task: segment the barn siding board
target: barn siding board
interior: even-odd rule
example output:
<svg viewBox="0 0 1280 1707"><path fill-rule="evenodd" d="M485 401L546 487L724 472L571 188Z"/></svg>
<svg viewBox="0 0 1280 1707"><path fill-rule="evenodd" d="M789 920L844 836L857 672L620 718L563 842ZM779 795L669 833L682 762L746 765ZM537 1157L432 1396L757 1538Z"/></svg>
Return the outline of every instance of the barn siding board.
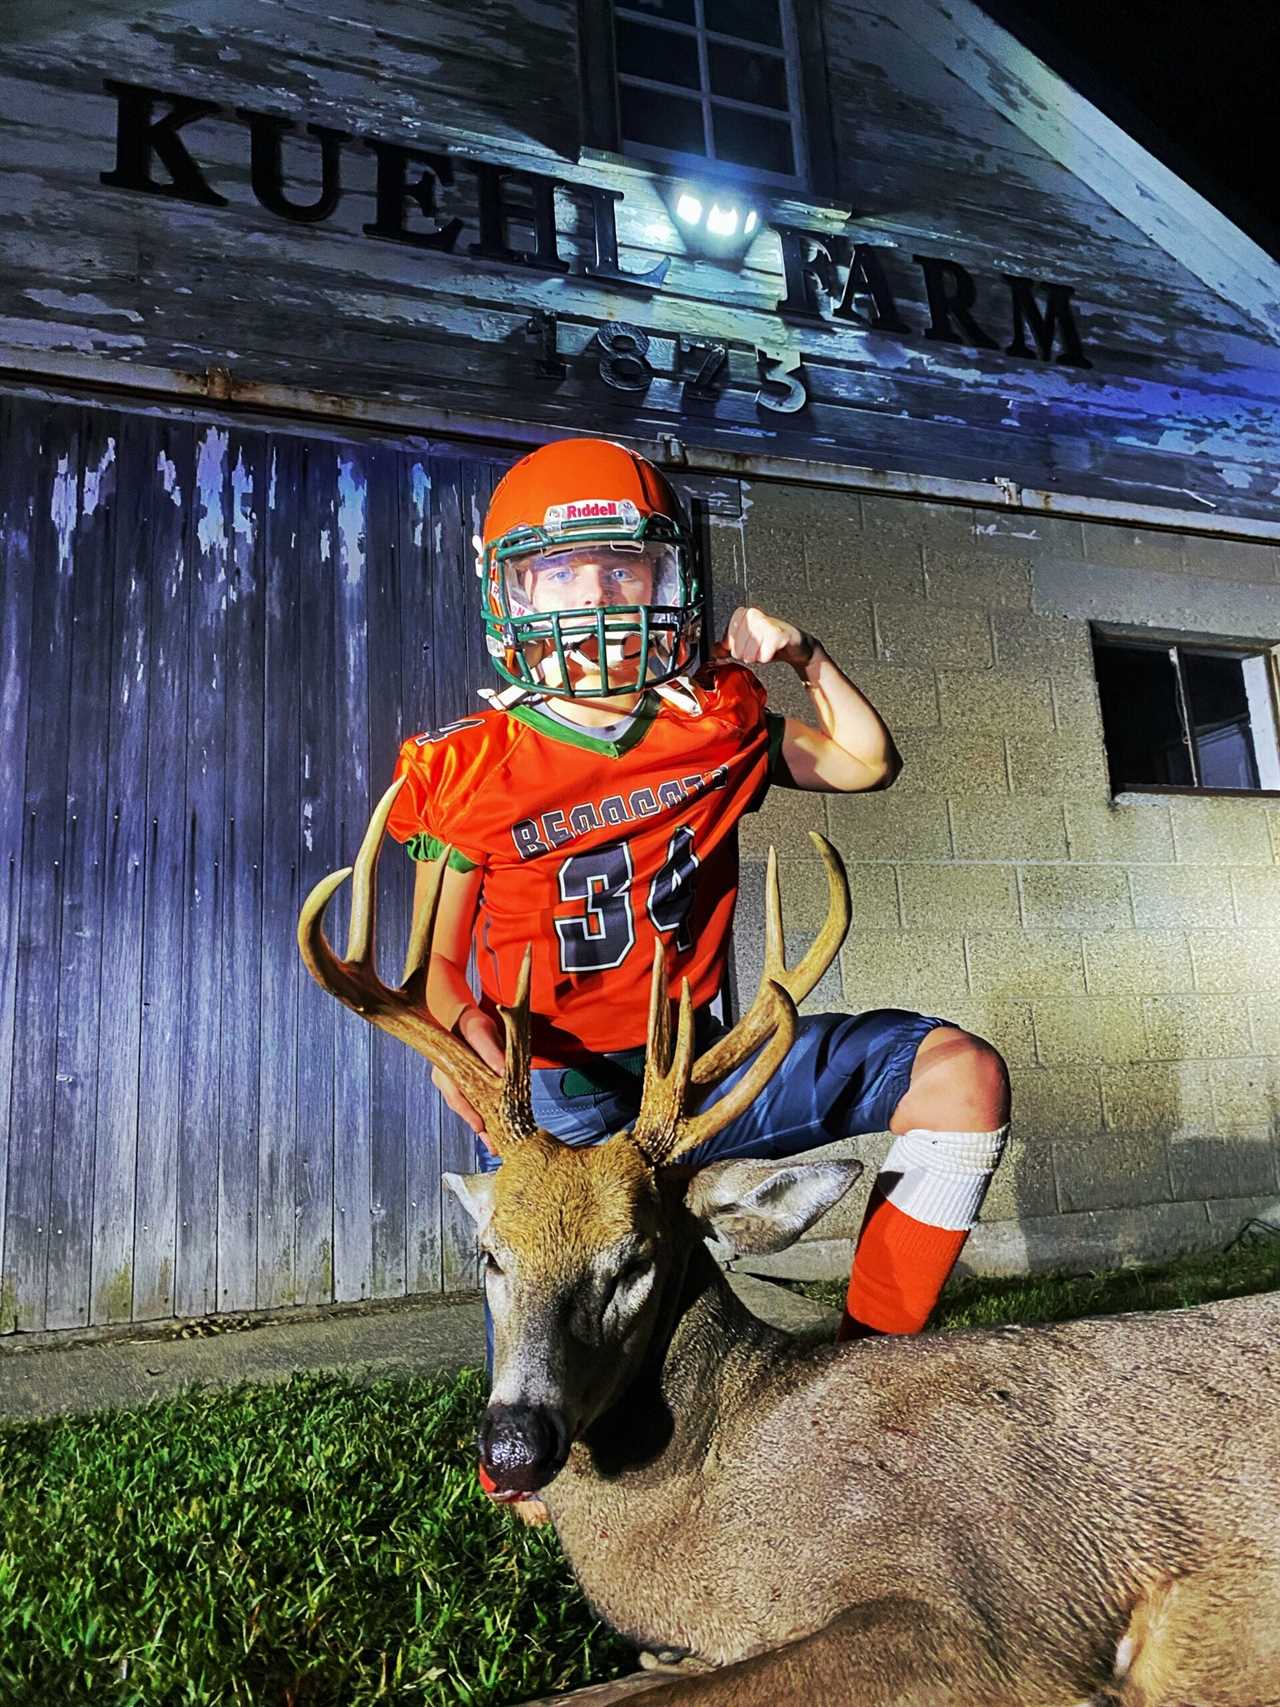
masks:
<svg viewBox="0 0 1280 1707"><path fill-rule="evenodd" d="M261 1309L293 1304L297 1296L297 1163L300 958L282 950L276 938L284 922L296 917L301 904L298 880L301 657L299 555L297 547L305 445L296 436L273 435L267 458L265 495L259 510L265 553L263 740L264 749L262 879L264 944L261 960L261 1042L259 1066L257 1217L258 1221L256 1302Z"/></svg>
<svg viewBox="0 0 1280 1707"><path fill-rule="evenodd" d="M147 618L157 555L154 521L154 424L126 414L117 420L116 480L109 501L114 511L110 666L105 777L106 843L103 890L99 1086L93 1148L93 1248L89 1319L96 1323L126 1322L131 1315L137 1183L146 839L146 774L151 632Z"/></svg>
<svg viewBox="0 0 1280 1707"><path fill-rule="evenodd" d="M311 442L304 451L302 511L299 520L301 670L299 683L302 741L299 837L299 894L304 898L321 878L351 859L353 851L340 846L338 807L338 749L334 685L338 671L331 567L336 531L335 457L331 446ZM334 1107L335 1049L343 1038L346 1016L307 976L299 981L298 1136L298 1302L308 1304L326 1302L334 1293ZM342 950L347 912L347 894L339 892L331 907L330 939Z"/></svg>
<svg viewBox="0 0 1280 1707"><path fill-rule="evenodd" d="M0 457L0 569L5 593L0 602L0 891L4 895L0 915L0 1333L13 1329L12 1280L6 1263L5 1234L10 1165L17 1166L18 1148L10 1141L21 1113L12 1101L17 1021L17 969L23 873L30 661L32 641L34 558L32 546L33 469L30 406L10 397L0 397L0 430L7 453Z"/></svg>
<svg viewBox="0 0 1280 1707"><path fill-rule="evenodd" d="M146 767L146 851L144 871L143 990L140 1024L140 1095L133 1277L133 1313L138 1320L162 1319L174 1313L177 1301L179 1136L185 1120L183 1040L185 1035L184 968L187 940L187 861L189 841L186 800L189 747L187 732L191 676L189 638L193 593L192 555L196 547L196 429L192 423L148 419L140 475L152 528Z"/></svg>
<svg viewBox="0 0 1280 1707"><path fill-rule="evenodd" d="M489 677L488 667L482 675L476 653L474 553L471 546L471 504L475 489L467 481L468 465L455 458L435 457L432 466L431 505L433 583L440 595L435 627L437 635L455 637L454 643L437 651L435 723L439 725L468 714L477 708L476 688ZM476 1260L473 1222L451 1193L440 1184L442 1283L447 1292L475 1286ZM441 1168L446 1171L471 1172L475 1166L475 1138L467 1125L446 1108L441 1113Z"/></svg>
<svg viewBox="0 0 1280 1707"><path fill-rule="evenodd" d="M391 759L406 731L401 654L402 568L399 528L399 459L393 450L374 450L367 455L368 497L367 525L369 800L377 799L386 783ZM374 1297L400 1296L406 1289L407 1078L420 1060L395 1039L376 1033L372 1034L370 1152L371 1229L371 1292ZM378 968L384 983L398 983L409 937L411 883L408 862L393 843L379 863L377 929Z"/></svg>
<svg viewBox="0 0 1280 1707"><path fill-rule="evenodd" d="M335 454L336 524L329 579L334 611L336 668L329 684L335 707L334 775L331 782L338 803L339 851L334 865L350 863L368 816L371 797L367 708L369 700L367 593L369 543L367 453L364 447L341 447ZM341 1014L334 1059L334 1285L340 1297L361 1298L370 1296L372 1264L370 1146L372 1031L368 1026L351 1026Z"/></svg>
<svg viewBox="0 0 1280 1707"><path fill-rule="evenodd" d="M375 790L390 779L396 752L402 739L436 724L436 655L453 640L439 624L433 565L431 501L435 463L425 446L398 455L398 527L400 574L400 614L398 628L403 719L385 747L374 741L372 763ZM439 1290L442 1274L440 1175L441 1171L441 1104L430 1086L430 1067L416 1055L406 1061L405 1096L406 1156L406 1289L413 1294ZM411 897L414 878L412 862L391 848L383 864L399 869Z"/></svg>
<svg viewBox="0 0 1280 1707"><path fill-rule="evenodd" d="M97 1125L106 797L109 721L103 714L108 697L113 570L117 433L114 421L97 411L84 411L81 418L71 616L67 639L70 675L58 1007L45 1324L49 1328L83 1326L89 1319L95 1129Z"/></svg>
<svg viewBox="0 0 1280 1707"><path fill-rule="evenodd" d="M74 560L80 465L80 415L75 411L36 406L18 446L32 482L31 542L36 577L31 630L23 871L16 964L16 1010L24 1022L16 1029L12 1088L9 1192L6 1208L4 1265L11 1325L25 1331L45 1327L55 1115L59 987L64 894L66 797L69 726Z"/></svg>
<svg viewBox="0 0 1280 1707"><path fill-rule="evenodd" d="M220 951L226 873L222 861L225 824L226 743L225 694L229 506L228 431L209 425L197 437L187 720L187 854L182 1001L182 1109L178 1161L178 1288L175 1307L180 1315L202 1315L218 1309L217 1263L222 985L225 970Z"/></svg>
<svg viewBox="0 0 1280 1707"><path fill-rule="evenodd" d="M256 1301L259 1053L261 1018L263 783L263 527L266 437L260 432L232 433L227 450L227 579L221 692L226 730L221 945L217 1261L219 1309L251 1309Z"/></svg>

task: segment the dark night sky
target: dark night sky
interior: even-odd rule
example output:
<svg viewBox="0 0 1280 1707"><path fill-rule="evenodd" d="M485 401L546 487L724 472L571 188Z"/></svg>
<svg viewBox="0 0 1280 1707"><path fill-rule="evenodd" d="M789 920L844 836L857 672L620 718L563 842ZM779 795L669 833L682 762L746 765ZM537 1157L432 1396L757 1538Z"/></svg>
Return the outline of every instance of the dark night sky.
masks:
<svg viewBox="0 0 1280 1707"><path fill-rule="evenodd" d="M979 0L985 9L1063 75L1082 93L1280 258L1280 175L1276 167L1280 105L1280 4L1275 0Z"/></svg>

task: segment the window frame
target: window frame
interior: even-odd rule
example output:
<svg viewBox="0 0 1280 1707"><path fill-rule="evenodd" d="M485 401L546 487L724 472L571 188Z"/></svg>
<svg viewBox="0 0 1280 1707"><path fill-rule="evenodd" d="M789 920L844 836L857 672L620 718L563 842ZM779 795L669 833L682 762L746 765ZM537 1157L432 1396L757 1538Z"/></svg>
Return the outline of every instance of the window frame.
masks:
<svg viewBox="0 0 1280 1707"><path fill-rule="evenodd" d="M647 168L663 178L697 176L755 186L779 199L823 204L837 199L836 157L820 0L779 0L784 36L783 54L792 109L789 113L797 170L794 177L677 151L621 141L619 103L620 82L615 51L613 0L579 0L579 30L581 150L594 157L604 154L634 168ZM703 87L694 92L655 82L648 84L656 90L697 100L704 116L704 134L712 101L750 113L782 117L780 111L711 94L706 62L706 38L753 49L758 44L704 28L702 0L694 0L696 26L680 26L644 15L634 1L618 0L618 9L633 20L687 35L695 29ZM628 74L628 81L643 88L647 83Z"/></svg>
<svg viewBox="0 0 1280 1707"><path fill-rule="evenodd" d="M1091 662L1099 643L1120 645L1173 655L1179 714L1193 776L1199 773L1199 762L1191 732L1182 650L1235 658L1265 657L1268 665L1266 675L1274 741L1280 748L1280 641L1196 634L1167 629L1134 628L1106 623L1090 623ZM1140 795L1170 795L1200 798L1227 798L1243 800L1280 800L1280 788L1231 788L1194 784L1134 783L1117 788L1112 776L1112 765L1099 693L1099 712L1111 799L1120 800ZM1095 691L1098 691L1096 663L1094 667Z"/></svg>

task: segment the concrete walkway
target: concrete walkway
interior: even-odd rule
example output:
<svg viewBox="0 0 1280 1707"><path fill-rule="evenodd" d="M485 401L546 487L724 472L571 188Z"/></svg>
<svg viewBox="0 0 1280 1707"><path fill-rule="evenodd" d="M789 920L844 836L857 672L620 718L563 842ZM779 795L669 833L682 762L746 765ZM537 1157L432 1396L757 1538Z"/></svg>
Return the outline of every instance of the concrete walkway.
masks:
<svg viewBox="0 0 1280 1707"><path fill-rule="evenodd" d="M226 1387L242 1381L277 1382L303 1370L339 1371L362 1378L449 1370L483 1362L483 1322L478 1297L279 1313L244 1320L246 1327L189 1339L139 1330L132 1338L116 1333L67 1345L54 1334L0 1339L0 1417L31 1419L67 1412L134 1406L177 1393L191 1383ZM758 1316L801 1336L834 1337L836 1314L776 1284L744 1274L729 1275L736 1292Z"/></svg>

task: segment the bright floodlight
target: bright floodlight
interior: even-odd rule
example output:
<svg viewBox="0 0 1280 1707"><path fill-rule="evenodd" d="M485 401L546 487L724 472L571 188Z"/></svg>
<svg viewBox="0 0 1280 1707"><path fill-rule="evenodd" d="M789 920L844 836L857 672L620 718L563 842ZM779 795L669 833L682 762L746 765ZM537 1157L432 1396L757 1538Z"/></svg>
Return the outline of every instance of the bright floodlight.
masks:
<svg viewBox="0 0 1280 1707"><path fill-rule="evenodd" d="M723 262L740 261L753 234L761 225L761 212L752 206L748 196L731 187L713 187L686 182L669 185L663 192L671 217L682 237L688 253Z"/></svg>

